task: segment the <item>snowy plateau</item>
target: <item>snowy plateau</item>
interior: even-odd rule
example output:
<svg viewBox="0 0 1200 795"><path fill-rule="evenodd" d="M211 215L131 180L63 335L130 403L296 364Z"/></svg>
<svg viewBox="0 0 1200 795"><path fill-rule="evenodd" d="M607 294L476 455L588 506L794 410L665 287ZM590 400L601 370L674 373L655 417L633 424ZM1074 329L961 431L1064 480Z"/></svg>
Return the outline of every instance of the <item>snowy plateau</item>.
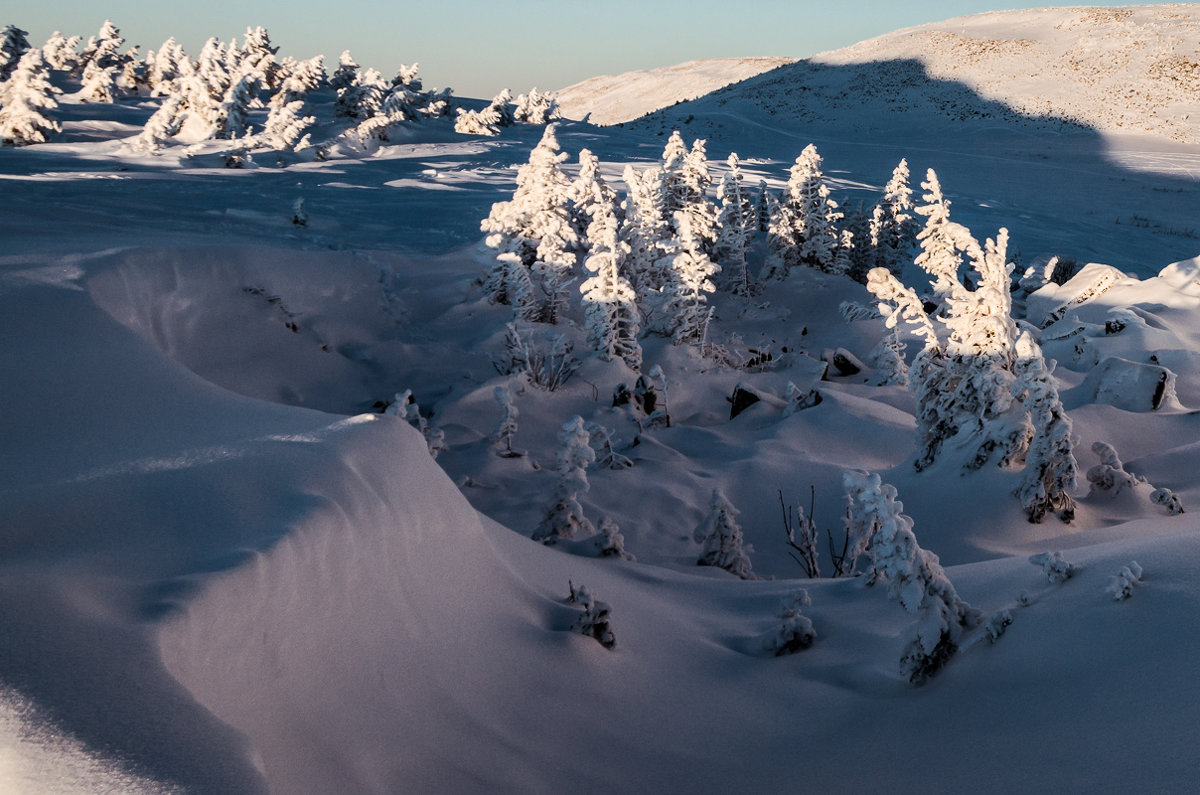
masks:
<svg viewBox="0 0 1200 795"><path fill-rule="evenodd" d="M562 91L559 121L549 93L469 100L423 87L414 66L391 79L353 62L290 59L259 30L186 56L172 43L132 56L113 25L91 39L30 43L6 29L0 122L0 156L0 793L791 792L1189 792L1200 777L1200 693L1192 663L1200 654L1200 480L1200 4L996 12L910 29L808 59L728 59L593 81Z"/></svg>

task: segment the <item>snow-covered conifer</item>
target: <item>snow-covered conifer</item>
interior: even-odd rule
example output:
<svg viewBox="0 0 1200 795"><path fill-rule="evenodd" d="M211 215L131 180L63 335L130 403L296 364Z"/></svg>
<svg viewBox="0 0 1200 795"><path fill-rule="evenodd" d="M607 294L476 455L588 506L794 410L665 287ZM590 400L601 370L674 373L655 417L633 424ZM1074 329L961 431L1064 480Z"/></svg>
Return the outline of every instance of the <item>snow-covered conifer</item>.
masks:
<svg viewBox="0 0 1200 795"><path fill-rule="evenodd" d="M339 93L344 89L353 84L358 74L359 66L352 57L349 50L344 50L339 57L339 63L330 79L330 87Z"/></svg>
<svg viewBox="0 0 1200 795"><path fill-rule="evenodd" d="M697 565L721 568L742 579L757 579L753 573L749 554L753 549L743 543L743 534L735 518L739 513L718 488L714 488L711 496L709 513L693 533L693 540L703 546Z"/></svg>
<svg viewBox="0 0 1200 795"><path fill-rule="evenodd" d="M857 282L866 284L867 274L871 269L885 263L879 255L877 238L872 228L872 219L867 214L861 202L855 211L847 215L842 232L838 256L845 258L845 274Z"/></svg>
<svg viewBox="0 0 1200 795"><path fill-rule="evenodd" d="M713 262L705 252L703 239L694 230L693 217L683 210L675 214L675 224L679 230L678 253L671 255L668 267L669 277L661 295L660 314L655 329L671 336L676 344L700 341L704 337L710 317L710 309L707 304L707 294L716 291L711 277L720 271L720 266Z"/></svg>
<svg viewBox="0 0 1200 795"><path fill-rule="evenodd" d="M393 403L386 409L385 413L399 417L403 419L419 431L425 439L428 450L432 458L436 459L439 453L447 449L444 440L444 432L440 429L435 429L429 426L428 422L420 412L419 406L415 400L411 389L407 389L403 392L396 394Z"/></svg>
<svg viewBox="0 0 1200 795"><path fill-rule="evenodd" d="M316 121L314 116L303 116L304 102L300 99L281 106L272 106L262 130L255 138L258 143L271 149L279 151L296 151L305 147L309 137L304 134Z"/></svg>
<svg viewBox="0 0 1200 795"><path fill-rule="evenodd" d="M111 20L105 20L89 50L89 61L102 68L111 67L119 69L122 65L121 48L125 45L125 40Z"/></svg>
<svg viewBox="0 0 1200 795"><path fill-rule="evenodd" d="M307 226L309 217L305 207L305 199L301 196L296 199L292 206L292 217L291 221L293 225L300 226Z"/></svg>
<svg viewBox="0 0 1200 795"><path fill-rule="evenodd" d="M902 315L925 341L925 348L915 359L909 373L910 388L917 397L918 443L917 469L930 465L945 441L961 434L963 443L974 445L963 466L977 469L998 452L998 462L1004 467L1021 461L1032 436L1028 407L1014 404L1013 383L1016 377L1016 327L1011 315L1011 264L1007 260L1007 233L1005 229L981 248L966 228L949 220L948 207L932 169L925 184L927 204L915 210L929 220L919 237L924 251L915 261L933 277L932 286L944 310L934 316L944 331L944 343L915 293L904 286L885 268L874 268L868 275L867 288L883 302L879 305L891 329ZM970 290L957 275L965 254L977 273L978 283Z"/></svg>
<svg viewBox="0 0 1200 795"><path fill-rule="evenodd" d="M757 231L757 218L754 206L744 184L744 178L736 153L732 153L728 159L728 168L717 191L717 198L720 203L720 210L716 221L717 235L713 248L713 259L720 265L725 276L725 285L736 295L746 296L750 294L748 263L749 250Z"/></svg>
<svg viewBox="0 0 1200 795"><path fill-rule="evenodd" d="M607 207L603 212L615 214L618 194L606 182L600 172L599 158L586 148L579 152L579 167L576 178L572 182L568 193L573 221L580 239L588 242L580 248L586 250L591 248L593 242L588 236L588 230L601 206Z"/></svg>
<svg viewBox="0 0 1200 795"><path fill-rule="evenodd" d="M512 442L518 428L517 420L519 412L515 404L510 390L504 386L496 386L493 392L493 396L501 412L501 417L491 437L496 454L505 458L519 457L523 454L512 449Z"/></svg>
<svg viewBox="0 0 1200 795"><path fill-rule="evenodd" d="M772 218L777 214L779 209L777 197L771 192L765 179L761 179L757 188L755 202L755 215L758 232L764 233L769 230Z"/></svg>
<svg viewBox="0 0 1200 795"><path fill-rule="evenodd" d="M215 137L222 139L233 139L247 135L249 123L248 118L249 110L263 82L262 74L255 72L243 72L228 90L218 109Z"/></svg>
<svg viewBox="0 0 1200 795"><path fill-rule="evenodd" d="M1135 561L1131 561L1123 566L1116 575L1110 578L1109 584L1105 588L1106 592L1112 594L1114 601L1123 601L1128 599L1132 596L1134 588L1142 584L1143 568Z"/></svg>
<svg viewBox="0 0 1200 795"><path fill-rule="evenodd" d="M208 94L216 103L222 100L233 82L232 67L228 60L228 47L216 37L211 37L204 43L195 66L195 74L205 87Z"/></svg>
<svg viewBox="0 0 1200 795"><path fill-rule="evenodd" d="M303 61L289 62L289 68L282 72L278 88L272 96L268 104L272 108L278 108L297 101L305 101L309 92L316 90L327 82L323 56L319 56Z"/></svg>
<svg viewBox="0 0 1200 795"><path fill-rule="evenodd" d="M607 603L594 598L589 589L582 585L578 587L569 582L570 594L567 600L570 604L578 605L582 612L572 628L577 632L594 639L603 647L610 650L614 648L616 642L610 624L611 608Z"/></svg>
<svg viewBox="0 0 1200 795"><path fill-rule="evenodd" d="M885 187L873 218L872 229L882 265L897 274L907 258L915 240L916 230L913 215L914 208L913 193L909 183L910 177L907 161L902 158Z"/></svg>
<svg viewBox="0 0 1200 795"><path fill-rule="evenodd" d="M184 95L176 93L168 95L156 111L148 119L142 131L133 142L134 148L143 151L156 152L171 138L178 134L184 121L186 99Z"/></svg>
<svg viewBox="0 0 1200 795"><path fill-rule="evenodd" d="M623 258L629 253L629 246L619 238L614 204L596 204L592 207L593 219L587 234L592 243L592 251L585 261L585 268L593 275L580 286L583 299L589 345L606 360L619 356L632 370L641 370L642 352L637 338L640 324L635 291L621 272Z"/></svg>
<svg viewBox="0 0 1200 795"><path fill-rule="evenodd" d="M518 170L516 190L511 201L496 203L480 227L487 235L484 243L499 253L514 253L537 279L544 298L541 307L542 320L554 323L563 308L576 260L573 250L577 244L577 235L571 223L568 194L571 182L558 167L568 155L560 152L554 125L547 125L541 140L531 153L529 161ZM492 300L512 302L511 296L495 291L507 287L503 281L489 278L487 290Z"/></svg>
<svg viewBox="0 0 1200 795"><path fill-rule="evenodd" d="M455 124L455 131L461 134L468 134L494 136L499 134L500 128L512 126L515 122L511 101L511 92L506 88L494 97L486 108L476 111L458 109Z"/></svg>
<svg viewBox="0 0 1200 795"><path fill-rule="evenodd" d="M55 70L72 71L77 68L79 57L77 49L82 37L77 36L65 37L56 29L42 47L43 58L48 67Z"/></svg>
<svg viewBox="0 0 1200 795"><path fill-rule="evenodd" d="M1053 376L1053 362L1047 363L1031 334L1027 331L1021 334L1016 345L1018 358L1016 369L1019 376L1011 388L1029 412L1035 434L1025 457L1025 468L1018 494L1031 522L1039 522L1047 512L1054 512L1066 523L1074 517L1074 501L1070 493L1076 486L1078 466L1073 452L1072 423L1063 408Z"/></svg>
<svg viewBox="0 0 1200 795"><path fill-rule="evenodd" d="M905 344L900 338L897 328L893 328L890 333L885 335L873 353L871 362L876 371L874 383L880 386L894 385L907 386L909 382L908 367L904 357Z"/></svg>
<svg viewBox="0 0 1200 795"><path fill-rule="evenodd" d="M59 105L54 97L59 91L50 83L49 72L44 63L41 49L28 49L21 58L16 68L0 89L0 144L8 146L21 146L46 142L48 134L59 132L61 127L58 121L48 116L47 112L55 110Z"/></svg>
<svg viewBox="0 0 1200 795"><path fill-rule="evenodd" d="M260 73L263 86L268 90L273 91L279 87L280 68L275 56L279 48L272 45L268 31L260 25L254 28L247 27L241 48L237 66L239 71Z"/></svg>
<svg viewBox="0 0 1200 795"><path fill-rule="evenodd" d="M9 24L0 31L0 83L6 82L16 69L23 56L31 49L27 38L28 32L21 29L15 25Z"/></svg>
<svg viewBox="0 0 1200 795"><path fill-rule="evenodd" d="M911 683L919 683L936 673L957 650L964 630L977 626L982 618L980 612L961 599L942 568L936 555L920 547L913 532L913 520L905 514L894 487L880 482L880 476L850 469L843 477L847 487L855 490L865 519L869 519L875 527L869 543L869 552L876 573L887 582L890 595L918 619L916 635L901 658L901 671Z"/></svg>
<svg viewBox="0 0 1200 795"><path fill-rule="evenodd" d="M1059 584L1071 578L1075 572L1075 566L1065 559L1061 551L1052 551L1033 555L1029 558L1029 562L1042 567L1044 573L1050 583Z"/></svg>
<svg viewBox="0 0 1200 795"><path fill-rule="evenodd" d="M583 419L578 414L565 422L558 434L559 446L556 454L558 478L554 490L554 500L532 538L551 545L560 539L570 540L590 536L595 532L592 524L583 514L582 506L578 503L578 495L590 489L585 469L595 461L595 454L589 444L589 436Z"/></svg>
<svg viewBox="0 0 1200 795"><path fill-rule="evenodd" d="M620 236L631 246L627 261L631 281L636 291L639 305L647 305L666 282L666 272L659 266L663 259L666 242L671 236L671 227L664 213L661 169L651 167L640 174L628 163L622 175L627 187L627 198L623 204L624 214Z"/></svg>
<svg viewBox="0 0 1200 795"><path fill-rule="evenodd" d="M541 92L535 87L527 94L522 94L517 97L515 110L513 116L516 122L539 125L547 124L559 118L557 95L552 92Z"/></svg>
<svg viewBox="0 0 1200 795"><path fill-rule="evenodd" d="M631 468L634 464L628 457L616 451L612 430L596 422L590 422L586 425L589 435L589 442L596 454L595 466L600 469L608 469L617 470Z"/></svg>
<svg viewBox="0 0 1200 795"><path fill-rule="evenodd" d="M831 270L838 246L837 223L842 216L835 201L829 198L830 192L824 181L822 170L822 159L814 145L808 144L791 168L788 184L778 212L773 219L768 234L769 251L766 274L774 278L784 278L792 267L800 265L812 266L827 271Z"/></svg>
<svg viewBox="0 0 1200 795"><path fill-rule="evenodd" d="M176 84L180 77L180 60L185 57L182 48L172 36L163 43L155 54L149 68L148 79L152 96L166 96L176 92Z"/></svg>
<svg viewBox="0 0 1200 795"><path fill-rule="evenodd" d="M802 609L810 605L811 601L806 590L800 589L790 597L781 601L779 608L778 624L763 637L763 649L774 656L781 656L798 652L811 646L817 636L810 619L803 615Z"/></svg>

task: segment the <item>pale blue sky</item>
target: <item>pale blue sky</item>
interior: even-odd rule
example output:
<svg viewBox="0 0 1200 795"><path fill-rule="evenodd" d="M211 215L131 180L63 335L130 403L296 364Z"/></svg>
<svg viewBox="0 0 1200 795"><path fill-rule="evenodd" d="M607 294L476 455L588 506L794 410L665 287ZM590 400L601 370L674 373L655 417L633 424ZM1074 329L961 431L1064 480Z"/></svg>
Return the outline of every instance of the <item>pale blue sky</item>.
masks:
<svg viewBox="0 0 1200 795"><path fill-rule="evenodd" d="M55 0L34 5L5 0L0 10L0 25L13 23L30 32L30 41L39 45L54 30L86 36L95 34L106 17L112 19L129 42L152 50L172 34L193 57L207 37L240 37L247 25L264 25L282 54L303 58L323 53L331 64L348 48L360 65L375 67L389 77L401 63L419 62L426 87L452 86L458 96L490 97L499 90L557 89L591 76L674 64L691 59L744 56L806 56L901 28L981 11L1044 6L1048 3L1015 4L1001 0L896 0L892 2L811 2L807 0L754 0L740 4L700 0L436 0L378 3L359 0L261 0L148 3L143 0ZM1130 5L1122 2L1093 2L1088 5Z"/></svg>

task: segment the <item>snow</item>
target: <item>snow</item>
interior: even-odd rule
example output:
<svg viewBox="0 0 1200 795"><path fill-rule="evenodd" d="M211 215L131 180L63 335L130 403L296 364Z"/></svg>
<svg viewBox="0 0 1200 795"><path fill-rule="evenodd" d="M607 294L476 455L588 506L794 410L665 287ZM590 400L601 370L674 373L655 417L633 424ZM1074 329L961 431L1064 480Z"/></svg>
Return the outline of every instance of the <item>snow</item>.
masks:
<svg viewBox="0 0 1200 795"><path fill-rule="evenodd" d="M714 791L850 790L886 782L895 791L1052 789L1190 789L1196 777L1194 657L1200 652L1200 539L1190 518L1150 498L1160 488L1200 505L1200 268L1195 171L1133 168L1130 163L1194 163L1198 142L1148 130L1135 142L1112 131L1006 117L949 119L923 106L902 114L830 93L768 113L758 104L786 86L780 71L619 129L564 122L556 130L564 152L595 151L613 188L627 163L640 171L661 161L660 127L707 140L715 184L734 150L748 181L782 187L795 156L815 140L832 195L842 207L878 197L900 158L938 171L955 219L982 239L1004 226L1025 264L1065 254L1085 264L1070 281L1011 294L1019 328L1037 336L1070 417L1080 469L1096 465L1095 442L1111 444L1133 486L1114 493L1077 487L1075 520L1029 523L1014 493L1023 474L990 465L965 475L953 459L914 471L914 397L902 386L880 386L876 370L840 376L820 358L831 350L865 363L887 333L880 318L843 319L842 302L872 303L863 285L802 266L755 298L708 293L717 314L703 343L642 338L646 372L660 366L671 426L644 429L609 397L638 373L589 352L577 296L557 332L573 343L580 369L555 392L495 371L512 308L487 304L480 287L491 260L478 228L493 203L506 200L542 129L522 124L489 139L462 138L447 119L401 129L389 145L328 160L230 170L173 149L156 156L127 147L159 101L61 105L64 132L50 143L0 151L6 206L0 217L0 485L0 790L18 792ZM845 469L866 469L894 487L915 542L937 556L958 597L986 615L936 677L914 689L897 666L916 627L869 577L807 579L788 553L779 496L839 538ZM605 426L632 467L589 468L577 501L596 527L618 526L630 560L530 539L555 493L557 434L572 416ZM1089 41L1099 30L1129 51L1126 22L1173 43L1166 13L1186 32L1195 10L1177 5L1091 20L1079 9L991 15L934 28L981 40ZM735 507L757 581L695 564L703 548L693 537L717 489ZM566 597L581 586L611 609L612 650L575 630L581 610ZM435 461L422 434L382 405L408 388L448 447ZM520 414L509 458L495 454L499 388ZM998 110L959 84L927 83L929 94ZM915 44L910 30L859 47L871 57ZM739 384L762 398L732 420L728 399ZM813 390L822 400L791 413L788 396ZM736 369L752 352L771 351L770 367ZM900 280L921 292L929 282L908 266ZM811 638L780 658L765 646ZM1174 388L1148 406L1161 373ZM302 197L309 225L290 222Z"/></svg>

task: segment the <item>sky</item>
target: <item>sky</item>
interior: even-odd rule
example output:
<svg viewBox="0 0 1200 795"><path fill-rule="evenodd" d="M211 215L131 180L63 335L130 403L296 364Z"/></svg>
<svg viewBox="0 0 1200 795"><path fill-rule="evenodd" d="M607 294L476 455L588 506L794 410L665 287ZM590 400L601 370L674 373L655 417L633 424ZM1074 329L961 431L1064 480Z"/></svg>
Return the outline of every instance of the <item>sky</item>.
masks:
<svg viewBox="0 0 1200 795"><path fill-rule="evenodd" d="M712 0L438 0L417 3L405 0L384 4L354 0L244 0L240 2L148 3L143 0L58 0L34 5L2 0L0 25L15 24L30 33L30 42L41 43L56 29L67 35L93 36L107 16L116 24L129 43L155 50L168 36L174 36L194 58L210 35L226 40L243 34L247 26L265 26L282 54L304 59L322 53L330 66L346 48L360 65L373 67L390 77L401 64L419 63L426 88L452 86L457 96L489 98L505 87L519 93L535 86L543 90L561 88L592 76L672 65L693 59L758 56L805 57L906 27L989 10L1044 7L1048 3L1012 4L997 0L908 0L904 2L838 2L802 0L756 0L740 5ZM1149 4L1121 2L1090 2L1102 6Z"/></svg>

